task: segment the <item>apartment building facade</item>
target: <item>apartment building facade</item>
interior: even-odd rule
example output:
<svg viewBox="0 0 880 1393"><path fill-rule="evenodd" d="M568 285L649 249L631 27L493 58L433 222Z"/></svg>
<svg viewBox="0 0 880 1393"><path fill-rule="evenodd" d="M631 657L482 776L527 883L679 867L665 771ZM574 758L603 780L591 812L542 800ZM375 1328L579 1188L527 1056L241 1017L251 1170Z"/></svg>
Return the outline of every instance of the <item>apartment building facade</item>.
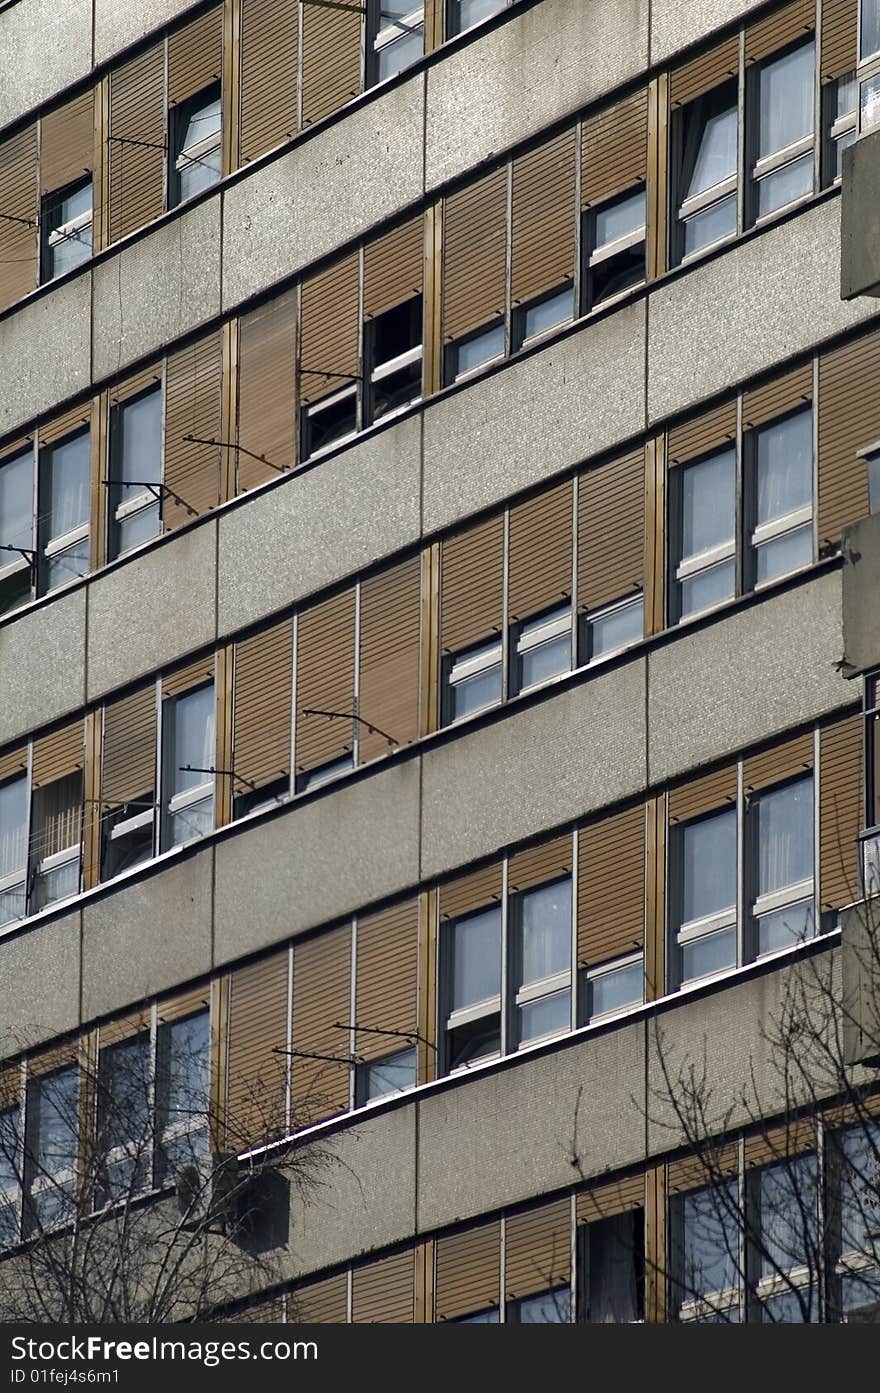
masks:
<svg viewBox="0 0 880 1393"><path fill-rule="evenodd" d="M772 1030L799 983L840 972L841 941L880 864L880 646L876 517L880 509L880 247L867 210L879 181L880 8L876 0L711 1L700 6L627 0L425 0L424 6L254 0L213 3L14 0L0 9L7 78L0 99L0 1125L24 1160L0 1171L0 1239L11 1262L32 1240L42 1172L71 1177L98 1117L86 1073L108 1082L124 1048L142 1060L161 1143L142 1180L144 1197L174 1194L176 1154L264 1156L295 1135L339 1160L309 1202L294 1202L271 1291L251 1293L234 1318L330 1321L844 1319L878 1301L872 1263L847 1264L847 1222L824 1226L821 1261L789 1251L766 1271L722 1222L698 1224L704 1190L668 1071L697 1058L723 1124L712 1165L762 1223L784 1164L819 1215L846 1211L848 1100L831 1084L808 1095L779 1085ZM186 1058L206 1104L183 1121L173 1060ZM699 1247L706 1280L681 1273ZM52 1129L59 1099L78 1123Z"/></svg>

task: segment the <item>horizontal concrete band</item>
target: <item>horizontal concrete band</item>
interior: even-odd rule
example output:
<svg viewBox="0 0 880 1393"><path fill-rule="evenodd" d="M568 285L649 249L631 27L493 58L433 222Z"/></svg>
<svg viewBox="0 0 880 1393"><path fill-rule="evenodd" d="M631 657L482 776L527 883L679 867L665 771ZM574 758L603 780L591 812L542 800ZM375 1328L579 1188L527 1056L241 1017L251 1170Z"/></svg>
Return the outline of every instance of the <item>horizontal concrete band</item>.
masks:
<svg viewBox="0 0 880 1393"><path fill-rule="evenodd" d="M698 630L474 730L370 774L258 823L245 825L99 897L89 896L77 910L0 940L2 978L20 985L3 1010L8 1038L45 1040L378 902L523 840L638 795L641 791L853 703L854 690L834 666L841 653L841 581L838 569L710 622Z"/></svg>

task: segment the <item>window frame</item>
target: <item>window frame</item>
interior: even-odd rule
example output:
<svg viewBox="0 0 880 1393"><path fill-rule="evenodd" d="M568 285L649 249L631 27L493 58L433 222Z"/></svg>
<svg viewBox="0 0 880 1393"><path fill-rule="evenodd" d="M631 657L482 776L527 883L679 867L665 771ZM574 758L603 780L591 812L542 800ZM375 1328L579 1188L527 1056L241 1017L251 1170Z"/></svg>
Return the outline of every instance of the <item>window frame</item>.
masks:
<svg viewBox="0 0 880 1393"><path fill-rule="evenodd" d="M86 178L81 177L43 195L41 199L40 216L40 284L47 284L83 265L93 257L94 213L94 180L91 172ZM90 231L89 246L82 258L63 270L54 270L52 265L54 248L66 240L77 238L87 227ZM90 209L60 224L55 220L64 202L87 188L93 193Z"/></svg>
<svg viewBox="0 0 880 1393"><path fill-rule="evenodd" d="M581 213L580 317L585 317L597 310L606 308L647 283L648 190L646 180L642 180L587 207ZM630 281L621 288L596 298L595 273L597 267L603 266L640 245L643 246L643 274L639 279ZM637 227L597 246L597 219L602 213L618 205L634 202L639 197L644 206L644 222Z"/></svg>
<svg viewBox="0 0 880 1393"><path fill-rule="evenodd" d="M184 205L223 179L222 158L224 111L223 106L223 81L213 81L169 108L167 119L169 154L167 161L167 205L169 210ZM215 150L221 154L221 167L215 179L203 188L184 196L181 185L181 174L190 165L200 163ZM212 104L219 99L220 104L219 123L216 131L187 146L183 145L189 123L199 110Z"/></svg>
<svg viewBox="0 0 880 1393"><path fill-rule="evenodd" d="M426 27L424 0L413 0L413 8L400 16L398 20L384 20L381 7L382 0L367 0L366 7L365 73L365 88L370 89L382 83L390 81L419 61L425 55ZM420 30L422 38L422 50L420 55L409 60L393 72L380 76L380 52ZM399 30L398 35L391 34L392 30Z"/></svg>
<svg viewBox="0 0 880 1393"><path fill-rule="evenodd" d="M172 775L183 772L182 766L174 767L178 758L175 725L177 718L177 706L179 702L211 688L213 693L214 752L211 763L216 765L216 736L217 700L216 680L212 677L172 696L163 696L161 700L160 755L160 854L177 848L198 840L208 833L198 833L181 841L176 840L173 834L174 821L181 814L211 799L211 823L216 823L217 772L189 788L171 791Z"/></svg>
<svg viewBox="0 0 880 1393"><path fill-rule="evenodd" d="M746 169L745 174L747 227L761 227L815 196L817 190L817 129L821 137L821 113L817 109L818 66L818 47L816 31L812 29L750 65L745 74ZM812 126L810 132L763 156L759 155L761 136L760 101L761 76L769 67L808 47L812 48L812 77L810 83ZM807 157L811 156L809 189L765 212L760 212L760 185L763 180Z"/></svg>
<svg viewBox="0 0 880 1393"><path fill-rule="evenodd" d="M109 562L128 555L159 537L163 532L164 420L165 396L164 381L158 381L111 405L108 436L107 473L108 513L107 522L107 549ZM125 499L121 497L125 489L133 487L120 477L124 459L124 422L127 411L154 395L158 396L159 428L159 452L156 483ZM121 546L121 524L133 517L138 516L154 506L157 508L157 529L154 536L126 547ZM114 501L118 494L121 501Z"/></svg>

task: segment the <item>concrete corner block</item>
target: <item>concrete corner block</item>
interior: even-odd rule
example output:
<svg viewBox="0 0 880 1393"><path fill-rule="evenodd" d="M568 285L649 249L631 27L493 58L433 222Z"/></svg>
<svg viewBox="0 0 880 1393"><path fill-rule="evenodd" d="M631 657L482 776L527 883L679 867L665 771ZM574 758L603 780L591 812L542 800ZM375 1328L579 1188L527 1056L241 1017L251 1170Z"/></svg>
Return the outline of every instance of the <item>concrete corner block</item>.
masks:
<svg viewBox="0 0 880 1393"><path fill-rule="evenodd" d="M0 981L7 985L3 992L2 1016L0 1020L0 1059L75 1029L80 1022L80 957L81 911L75 910L59 918L34 924L22 932L0 937Z"/></svg>
<svg viewBox="0 0 880 1393"><path fill-rule="evenodd" d="M846 300L861 296L880 297L880 128L856 140L854 145L844 152L843 167L841 223L841 297Z"/></svg>
<svg viewBox="0 0 880 1393"><path fill-rule="evenodd" d="M844 530L842 548L845 563L842 575L843 645L847 674L851 676L880 665L880 605L876 602L880 592L880 512L862 520Z"/></svg>
<svg viewBox="0 0 880 1393"><path fill-rule="evenodd" d="M3 365L3 388L0 394L0 435L9 432L87 389L91 383L92 324L91 317L91 271L85 270L64 283L25 302L0 322L0 361Z"/></svg>
<svg viewBox="0 0 880 1393"><path fill-rule="evenodd" d="M92 0L65 0L61 5L55 0L24 0L0 11L0 52L3 56L3 79L0 85L0 129L67 88L89 73L92 62Z"/></svg>
<svg viewBox="0 0 880 1393"><path fill-rule="evenodd" d="M70 712L80 710L85 700L85 633L86 589L81 586L66 595L59 595L46 604L9 619L0 629L0 690L4 694L0 705L0 744L22 737Z"/></svg>

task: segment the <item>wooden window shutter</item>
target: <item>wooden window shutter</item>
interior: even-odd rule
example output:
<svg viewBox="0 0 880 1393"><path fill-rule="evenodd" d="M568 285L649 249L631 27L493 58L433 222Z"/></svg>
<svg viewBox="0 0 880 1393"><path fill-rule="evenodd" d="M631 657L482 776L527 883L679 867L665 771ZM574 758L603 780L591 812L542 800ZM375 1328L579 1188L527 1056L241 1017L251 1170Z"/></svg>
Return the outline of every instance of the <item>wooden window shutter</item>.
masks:
<svg viewBox="0 0 880 1393"><path fill-rule="evenodd" d="M589 967L644 948L646 891L646 809L639 806L580 829L578 840L578 964Z"/></svg>
<svg viewBox="0 0 880 1393"><path fill-rule="evenodd" d="M143 1032L149 1032L151 1028L151 1011L149 1007L143 1007L113 1020L101 1023L98 1033L99 1050L103 1050Z"/></svg>
<svg viewBox="0 0 880 1393"><path fill-rule="evenodd" d="M509 520L508 608L511 619L521 621L571 599L573 562L573 484L568 482L510 509Z"/></svg>
<svg viewBox="0 0 880 1393"><path fill-rule="evenodd" d="M500 1220L458 1233L438 1239L435 1248L435 1296L437 1320L444 1321L500 1305Z"/></svg>
<svg viewBox="0 0 880 1393"><path fill-rule="evenodd" d="M241 448L236 454L237 490L244 491L278 476L279 471L291 468L296 460L296 340L295 335L296 291L289 291L242 317L239 323L238 443Z"/></svg>
<svg viewBox="0 0 880 1393"><path fill-rule="evenodd" d="M243 1310L236 1313L235 1318L235 1323L262 1324L271 1324L284 1323L285 1315L285 1299L283 1295L265 1298Z"/></svg>
<svg viewBox="0 0 880 1393"><path fill-rule="evenodd" d="M857 67L858 59L858 12L859 0L823 0L821 14L821 81L826 82L843 76Z"/></svg>
<svg viewBox="0 0 880 1393"><path fill-rule="evenodd" d="M302 77L302 122L307 126L323 118L359 94L362 88L361 15L357 12L330 9L314 4L304 4L302 12L303 38Z"/></svg>
<svg viewBox="0 0 880 1393"><path fill-rule="evenodd" d="M79 1059L79 1041L75 1038L62 1043L40 1051L27 1059L27 1071L28 1079L45 1075L77 1063Z"/></svg>
<svg viewBox="0 0 880 1393"><path fill-rule="evenodd" d="M19 1065L11 1065L0 1068L0 1110L16 1107L20 1107L22 1090L22 1074Z"/></svg>
<svg viewBox="0 0 880 1393"><path fill-rule="evenodd" d="M156 786L157 726L157 695L155 682L119 700L107 704L103 711L102 804L105 812L127 802L146 797L153 797Z"/></svg>
<svg viewBox="0 0 880 1393"><path fill-rule="evenodd" d="M511 297L514 304L530 300L574 279L576 196L576 131L571 129L513 162L511 237Z"/></svg>
<svg viewBox="0 0 880 1393"><path fill-rule="evenodd" d="M579 1191L576 1196L576 1224L590 1223L640 1208L645 1207L645 1175L641 1174Z"/></svg>
<svg viewBox="0 0 880 1393"><path fill-rule="evenodd" d="M736 441L737 429L737 413L736 402L732 401L698 416L671 430L668 435L668 454L670 464L680 464L722 448Z"/></svg>
<svg viewBox="0 0 880 1393"><path fill-rule="evenodd" d="M457 339L505 315L506 307L507 167L503 166L443 200L442 317L444 342Z"/></svg>
<svg viewBox="0 0 880 1393"><path fill-rule="evenodd" d="M819 365L819 442L818 517L819 541L837 541L843 527L865 516L868 511L867 473L864 460L857 457L858 450L874 443L880 436L880 408L876 388L880 375L880 333L875 332L833 352L821 355Z"/></svg>
<svg viewBox="0 0 880 1393"><path fill-rule="evenodd" d="M43 790L37 801L38 814L31 819L31 857L37 861L81 842L83 814L83 771L85 759L85 722L80 718L43 737L34 740L32 752L32 785L35 790Z"/></svg>
<svg viewBox="0 0 880 1393"><path fill-rule="evenodd" d="M163 365L161 361L150 365L110 388L110 405L114 406L131 399L149 388L163 383Z"/></svg>
<svg viewBox="0 0 880 1393"><path fill-rule="evenodd" d="M0 214L6 215L0 218L0 310L14 303L36 287L38 276L38 247L37 228L38 206L37 163L37 134L35 123L0 144Z"/></svg>
<svg viewBox="0 0 880 1393"><path fill-rule="evenodd" d="M352 1273L352 1319L354 1323L383 1323L410 1324L414 1322L415 1252L410 1249L354 1269Z"/></svg>
<svg viewBox="0 0 880 1393"><path fill-rule="evenodd" d="M578 481L578 604L581 609L596 609L643 587L645 559L645 447L583 474Z"/></svg>
<svg viewBox="0 0 880 1393"><path fill-rule="evenodd" d="M209 681L213 681L215 676L215 657L212 652L201 658L176 669L162 678L162 698L174 697L195 688Z"/></svg>
<svg viewBox="0 0 880 1393"><path fill-rule="evenodd" d="M424 225L422 217L417 217L388 233L368 243L364 252L364 319L371 319L422 292L424 264Z"/></svg>
<svg viewBox="0 0 880 1393"><path fill-rule="evenodd" d="M345 1271L298 1289L289 1296L288 1321L300 1324L345 1324L348 1319L348 1276Z"/></svg>
<svg viewBox="0 0 880 1393"><path fill-rule="evenodd" d="M794 740L787 741L746 760L744 766L744 789L746 793L756 792L760 789L811 770L814 762L814 742L812 733L808 733Z"/></svg>
<svg viewBox="0 0 880 1393"><path fill-rule="evenodd" d="M319 766L341 757L352 748L355 722L341 717L331 718L325 715L306 715L306 710L354 714L355 608L355 591L350 589L301 613L297 618L296 697L296 769L301 771Z"/></svg>
<svg viewBox="0 0 880 1393"><path fill-rule="evenodd" d="M289 775L291 766L292 676L292 624L289 619L248 639L236 643L234 649L233 767L236 777L232 787L236 795L242 795Z"/></svg>
<svg viewBox="0 0 880 1393"><path fill-rule="evenodd" d="M784 1123L773 1126L766 1126L744 1139L743 1153L744 1167L748 1169L789 1159L807 1153L817 1147L816 1121L790 1119Z"/></svg>
<svg viewBox="0 0 880 1393"><path fill-rule="evenodd" d="M825 728L820 732L819 779L820 809L820 891L822 908L837 909L861 897L858 834L862 825L863 803L863 737L861 716L854 716L847 720Z"/></svg>
<svg viewBox="0 0 880 1393"><path fill-rule="evenodd" d="M745 33L745 62L749 64L759 61L788 45L815 28L816 0L795 0L795 2L773 13L765 19L748 26Z"/></svg>
<svg viewBox="0 0 880 1393"><path fill-rule="evenodd" d="M510 858L508 874L508 886L511 893L526 891L534 887L571 874L573 863L573 843L571 834L566 834L514 855Z"/></svg>
<svg viewBox="0 0 880 1393"><path fill-rule="evenodd" d="M219 329L167 358L166 367L165 404L164 484L183 501L165 495L163 501L163 521L165 530L170 531L214 507L221 501L220 490L221 461L218 446L191 442L187 436L216 441L220 438L221 388L221 337Z"/></svg>
<svg viewBox="0 0 880 1393"><path fill-rule="evenodd" d="M165 198L166 109L165 96L165 46L163 41L110 74L109 159L110 205L110 242L118 240L157 217L163 211Z"/></svg>
<svg viewBox="0 0 880 1393"><path fill-rule="evenodd" d="M500 632L503 620L504 520L500 515L444 540L441 549L441 647L448 653L454 653Z"/></svg>
<svg viewBox="0 0 880 1393"><path fill-rule="evenodd" d="M287 1124L286 1106L289 1036L289 950L285 950L235 971L230 975L227 1051L227 1090L225 1132L229 1149L238 1149L272 1140L284 1134Z"/></svg>
<svg viewBox="0 0 880 1393"><path fill-rule="evenodd" d="M28 764L28 749L26 745L3 752L0 756L0 783L27 772Z"/></svg>
<svg viewBox="0 0 880 1393"><path fill-rule="evenodd" d="M296 1128L346 1110L349 1105L350 1066L346 1061L350 1053L348 1031L334 1028L336 1023L347 1024L350 1016L351 950L351 929L346 925L308 941L295 944L293 951L292 1086L293 1111L292 1125ZM327 1056L315 1060L308 1055Z"/></svg>
<svg viewBox="0 0 880 1393"><path fill-rule="evenodd" d="M479 871L455 879L441 886L439 900L441 919L454 919L501 902L502 892L502 869L499 861Z"/></svg>
<svg viewBox="0 0 880 1393"><path fill-rule="evenodd" d="M812 365L808 363L799 369L744 395L743 404L743 429L749 429L759 427L779 416L809 403L812 399L813 374Z"/></svg>
<svg viewBox="0 0 880 1393"><path fill-rule="evenodd" d="M219 5L175 31L168 38L168 105L173 106L222 79L223 6Z"/></svg>
<svg viewBox="0 0 880 1393"><path fill-rule="evenodd" d="M506 1218L505 1223L505 1282L506 1300L511 1301L571 1283L571 1204L567 1197L549 1204L545 1204Z"/></svg>
<svg viewBox="0 0 880 1393"><path fill-rule="evenodd" d="M739 35L733 35L721 44L674 70L669 76L669 100L672 107L681 106L711 91L737 75L739 66Z"/></svg>
<svg viewBox="0 0 880 1393"><path fill-rule="evenodd" d="M40 143L41 189L43 194L50 193L76 181L93 171L94 165L94 91L89 90L46 115L41 122Z"/></svg>
<svg viewBox="0 0 880 1393"><path fill-rule="evenodd" d="M359 370L359 263L357 254L353 254L324 271L306 280L302 285L300 344L300 401L307 403L339 390L356 378Z"/></svg>
<svg viewBox="0 0 880 1393"><path fill-rule="evenodd" d="M355 1019L353 1024L364 1029L355 1033L355 1052L360 1059L374 1060L408 1048L408 1041L395 1036L368 1033L385 1030L414 1034L417 1030L418 954L419 915L417 899L412 899L377 914L359 919L357 925Z"/></svg>
<svg viewBox="0 0 880 1393"><path fill-rule="evenodd" d="M361 587L360 638L359 714L368 722L381 728L385 735L360 726L360 762L365 762L388 752L390 736L395 746L405 745L417 738L419 731L419 694L421 607L421 561L416 556L364 582Z"/></svg>
<svg viewBox="0 0 880 1393"><path fill-rule="evenodd" d="M645 180L647 175L648 89L644 89L584 122L582 128L581 202L583 207L598 203Z"/></svg>
<svg viewBox="0 0 880 1393"><path fill-rule="evenodd" d="M33 743L32 774L33 787L39 788L82 770L84 762L84 721L80 718L45 736L35 739Z"/></svg>
<svg viewBox="0 0 880 1393"><path fill-rule="evenodd" d="M737 772L735 766L730 766L684 784L670 791L668 798L669 821L674 822L683 821L720 808L737 800Z"/></svg>
<svg viewBox="0 0 880 1393"><path fill-rule="evenodd" d="M699 1155L691 1155L670 1163L667 1168L667 1190L669 1194L678 1194L716 1183L722 1177L736 1176L739 1168L738 1146L735 1142L704 1149Z"/></svg>
<svg viewBox="0 0 880 1393"><path fill-rule="evenodd" d="M40 447L52 444L90 425L91 421L91 401L86 401L79 406L39 426L38 431L38 442Z"/></svg>
<svg viewBox="0 0 880 1393"><path fill-rule="evenodd" d="M240 47L241 58L240 87L240 161L244 164L293 135L297 128L297 104L299 44L299 0L242 0Z"/></svg>
<svg viewBox="0 0 880 1393"><path fill-rule="evenodd" d="M205 983L176 993L160 1001L157 1007L157 1019L160 1024L169 1024L175 1021L184 1019L199 1012L210 1009L210 983Z"/></svg>

